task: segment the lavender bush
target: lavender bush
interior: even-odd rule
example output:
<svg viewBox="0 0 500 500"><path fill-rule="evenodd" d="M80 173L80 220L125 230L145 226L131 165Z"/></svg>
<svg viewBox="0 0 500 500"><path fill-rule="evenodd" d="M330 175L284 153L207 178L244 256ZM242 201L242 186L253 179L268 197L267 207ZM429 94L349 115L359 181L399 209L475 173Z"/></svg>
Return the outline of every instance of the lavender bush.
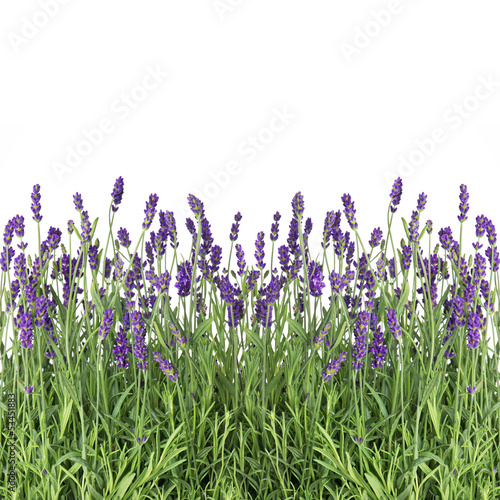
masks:
<svg viewBox="0 0 500 500"><path fill-rule="evenodd" d="M258 231L254 248L245 249L237 242L242 214L237 213L229 233L230 252L215 243L202 201L190 194L188 200L193 216L184 221L192 239L187 258L180 253L176 218L172 212L159 210L159 197L154 193L147 199L140 238L134 243L127 227L113 228L124 193L124 180L120 176L112 189L109 211L109 232L104 246L95 237L97 219L92 219L79 192L73 198L77 215L67 223L67 247L61 230L50 226L45 240L41 238L42 205L40 185L33 186L31 210L39 241L32 254L26 252L24 216L15 215L6 223L0 260L0 322L3 402L11 393L16 394L16 462L5 468L0 491L18 498L177 499L223 498L266 499L337 499L498 498L500 401L498 396L500 315L498 311L500 259L494 223L484 215L476 216L474 252L467 258L462 245L462 228L469 211L467 186L460 185L458 242L449 226L438 231L439 242L431 252L432 221L420 222L428 197L422 192L408 222L402 217L406 238L396 247L390 229L402 195L402 179L394 181L387 212L387 230L373 229L367 248L361 241L354 202L348 193L340 197L344 209L326 213L321 256L312 256L308 243L313 227L300 192L293 197L287 234L280 212L275 212L269 233ZM0 406L4 438L0 447L4 465L9 462L8 408L4 402ZM348 228L340 229L344 213Z"/></svg>

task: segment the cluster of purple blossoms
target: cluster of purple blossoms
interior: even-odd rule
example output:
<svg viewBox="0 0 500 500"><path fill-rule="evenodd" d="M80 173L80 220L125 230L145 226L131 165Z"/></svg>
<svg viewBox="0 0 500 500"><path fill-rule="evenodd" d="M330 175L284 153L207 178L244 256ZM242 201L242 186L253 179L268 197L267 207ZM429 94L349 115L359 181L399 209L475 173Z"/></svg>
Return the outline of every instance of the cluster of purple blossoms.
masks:
<svg viewBox="0 0 500 500"><path fill-rule="evenodd" d="M467 191L467 186L461 183L460 188L460 202L459 206L460 214L458 217L458 219L461 223L467 220L467 215L466 215L469 210L468 199L469 199L469 195Z"/></svg>
<svg viewBox="0 0 500 500"><path fill-rule="evenodd" d="M134 353L135 357L139 360L137 363L139 369L146 369L148 362L144 360L147 358L147 349L145 344L146 332L144 321L142 318L142 313L138 311L132 311L130 315L130 319L134 336Z"/></svg>
<svg viewBox="0 0 500 500"><path fill-rule="evenodd" d="M383 231L379 227L374 229L371 235L371 239L370 239L369 243L372 248L375 248L379 246L381 242L383 235Z"/></svg>
<svg viewBox="0 0 500 500"><path fill-rule="evenodd" d="M190 207L191 210L196 217L196 218L200 220L204 218L204 206L202 202L192 194L188 194L188 203Z"/></svg>
<svg viewBox="0 0 500 500"><path fill-rule="evenodd" d="M118 230L117 235L117 237L119 242L121 246L127 248L130 246L131 242L128 231L124 228L122 227Z"/></svg>
<svg viewBox="0 0 500 500"><path fill-rule="evenodd" d="M403 246L402 259L402 266L404 270L408 270L410 268L412 256L412 249L411 245L405 245Z"/></svg>
<svg viewBox="0 0 500 500"><path fill-rule="evenodd" d="M114 213L118 210L118 205L121 203L124 190L124 183L123 176L122 178L121 176L116 179L113 190L111 194L112 198L112 204L111 208Z"/></svg>
<svg viewBox="0 0 500 500"><path fill-rule="evenodd" d="M106 309L104 312L103 320L98 332L98 335L103 339L105 339L109 333L113 322L114 313L113 309Z"/></svg>
<svg viewBox="0 0 500 500"><path fill-rule="evenodd" d="M156 208L159 197L155 194L151 194L147 203L146 201L146 207L144 211L145 213L145 218L142 227L145 230L149 229L154 219L156 212Z"/></svg>
<svg viewBox="0 0 500 500"><path fill-rule="evenodd" d="M373 311L370 316L370 328L373 333L373 342L369 344L369 350L372 354L374 359L371 363L372 369L382 368L386 355L388 351L387 347L384 345L385 339L381 330L380 326L377 326L377 316Z"/></svg>
<svg viewBox="0 0 500 500"><path fill-rule="evenodd" d="M267 286L260 289L258 293L264 297L257 300L255 307L255 314L257 321L265 327L270 327L272 323L272 316L273 310L272 306L279 298L282 281L275 276L273 276Z"/></svg>
<svg viewBox="0 0 500 500"><path fill-rule="evenodd" d="M398 323L395 310L391 308L388 308L387 313L387 321L389 328L390 332L391 332L395 339L397 339L401 337L402 333L401 329Z"/></svg>
<svg viewBox="0 0 500 500"><path fill-rule="evenodd" d="M397 205L400 203L402 194L402 180L399 176L394 182L393 185L392 190L390 195L391 201L390 209L392 213L395 213L397 209Z"/></svg>
<svg viewBox="0 0 500 500"><path fill-rule="evenodd" d="M330 361L326 368L326 371L322 371L322 377L325 383L327 382L337 373L341 366L341 363L347 359L347 352L341 352L338 359L334 359Z"/></svg>
<svg viewBox="0 0 500 500"><path fill-rule="evenodd" d="M232 224L231 231L229 238L233 242L237 240L239 232L239 223L242 217L241 213L239 211L234 217L235 223Z"/></svg>
<svg viewBox="0 0 500 500"><path fill-rule="evenodd" d="M308 267L309 289L311 296L318 297L322 295L322 289L326 286L323 280L323 275L320 264L316 262L312 261Z"/></svg>
<svg viewBox="0 0 500 500"><path fill-rule="evenodd" d="M419 232L419 212L417 211L413 211L409 227L409 236L410 242L416 243L418 242Z"/></svg>
<svg viewBox="0 0 500 500"><path fill-rule="evenodd" d="M468 341L467 346L472 349L479 347L480 333L480 329L482 325L481 319L480 315L476 312L472 310L469 315L468 322L468 330L467 337Z"/></svg>
<svg viewBox="0 0 500 500"><path fill-rule="evenodd" d="M31 313L29 310L25 312L23 306L21 305L19 306L20 322L20 332L21 344L23 348L29 349L33 347L33 326L32 322Z"/></svg>
<svg viewBox="0 0 500 500"><path fill-rule="evenodd" d="M174 286L178 289L178 295L182 297L190 296L191 287L192 273L192 266L189 261L185 261L179 265L177 277L177 281Z"/></svg>
<svg viewBox="0 0 500 500"><path fill-rule="evenodd" d="M358 227L358 225L355 218L355 214L356 210L354 208L354 202L352 202L350 194L344 194L341 199L343 203L344 207L344 213L349 224L352 230L356 230Z"/></svg>
<svg viewBox="0 0 500 500"><path fill-rule="evenodd" d="M119 330L116 334L115 339L115 343L112 351L115 357L116 362L118 368L122 368L127 369L129 365L127 358L129 352L131 348L130 344L127 339L127 333L128 327L124 330L124 326L120 326ZM129 313L125 313L123 317L124 323L128 323L128 317Z"/></svg>
<svg viewBox="0 0 500 500"><path fill-rule="evenodd" d="M417 203L417 209L419 213L422 212L425 208L426 203L427 199L427 195L424 193L420 193Z"/></svg>
<svg viewBox="0 0 500 500"><path fill-rule="evenodd" d="M281 218L281 215L277 211L274 216L274 222L271 226L271 231L270 240L274 242L277 241L279 234L279 222Z"/></svg>
<svg viewBox="0 0 500 500"><path fill-rule="evenodd" d="M466 387L467 391L471 394L474 394L476 390L476 387L474 386L471 388L468 384Z"/></svg>
<svg viewBox="0 0 500 500"><path fill-rule="evenodd" d="M174 368L171 362L168 360L163 360L161 354L157 352L153 352L153 359L159 363L160 368L168 377L171 381L175 382L178 377L178 372Z"/></svg>
<svg viewBox="0 0 500 500"><path fill-rule="evenodd" d="M258 233L256 242L255 243L256 248L255 257L257 261L257 266L260 270L264 269L264 268L266 264L263 262L265 254L263 250L265 245L264 238L264 231L263 233L262 231Z"/></svg>
<svg viewBox="0 0 500 500"><path fill-rule="evenodd" d="M32 203L31 208L32 211L34 215L33 217L33 221L40 222L44 216L40 215L41 207L40 201L41 197L40 192L40 186L41 185L37 184L33 187L33 192L31 196Z"/></svg>
<svg viewBox="0 0 500 500"><path fill-rule="evenodd" d="M236 250L237 262L238 270L237 274L242 277L245 273L246 263L244 259L244 252L240 244L236 244Z"/></svg>
<svg viewBox="0 0 500 500"><path fill-rule="evenodd" d="M324 328L320 333L320 334L315 336L312 341L315 347L319 348L320 347L328 332L331 327L331 323L327 323ZM329 347L329 342L327 339L326 342L327 347ZM311 339L308 340L311 341Z"/></svg>
<svg viewBox="0 0 500 500"><path fill-rule="evenodd" d="M368 328L369 321L370 317L370 313L367 311L360 311L358 314L358 318L354 332L355 334L355 344L353 348L353 357L355 361L352 362L354 369L361 369L363 363L361 360L365 358L366 352L366 335Z"/></svg>
<svg viewBox="0 0 500 500"><path fill-rule="evenodd" d="M181 347L185 347L187 344L187 339L185 335L181 335L179 331L175 329L175 325L171 322L168 326L179 343Z"/></svg>
<svg viewBox="0 0 500 500"><path fill-rule="evenodd" d="M302 217L304 210L304 198L300 191L299 193L298 191L294 197L291 204L293 213L295 219L298 220Z"/></svg>

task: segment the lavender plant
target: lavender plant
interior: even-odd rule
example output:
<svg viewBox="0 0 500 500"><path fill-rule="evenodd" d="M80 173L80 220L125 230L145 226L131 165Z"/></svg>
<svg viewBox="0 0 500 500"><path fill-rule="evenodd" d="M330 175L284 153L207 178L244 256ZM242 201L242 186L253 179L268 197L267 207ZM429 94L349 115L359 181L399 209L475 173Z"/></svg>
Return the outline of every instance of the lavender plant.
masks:
<svg viewBox="0 0 500 500"><path fill-rule="evenodd" d="M458 242L449 226L438 231L439 242L431 251L432 221L420 222L428 197L422 192L408 222L401 218L406 236L396 248L391 229L402 195L402 179L394 181L387 210L387 229L374 228L365 249L351 196L345 193L341 198L343 209L326 213L321 254L313 257L308 243L314 227L300 192L293 197L287 235L279 225L285 214L275 213L268 232L258 231L254 250L237 243L243 214L237 212L229 232L229 252L215 243L202 201L190 194L187 199L194 218L184 221L191 236L187 258L180 252L175 215L159 208L159 195L149 195L139 238L133 243L127 227L112 228L124 195L124 179L119 176L111 193L106 244L102 247L96 237L97 219L92 219L79 192L72 197L81 222L68 221L66 245L61 229L51 227L42 241L41 187L34 185L30 204L39 241L32 254L27 254L25 217L15 214L5 225L0 262L0 330L1 380L3 396L16 395L16 461L7 466L0 492L7 495L13 483L18 498L197 498L259 498L450 498L499 498L500 492L496 470L500 458L499 343L499 257L495 224L485 215L476 216L474 254L463 255L462 229L469 217L468 187L460 185ZM5 431L0 451L6 465L11 453ZM4 430L11 415L2 403L0 411Z"/></svg>

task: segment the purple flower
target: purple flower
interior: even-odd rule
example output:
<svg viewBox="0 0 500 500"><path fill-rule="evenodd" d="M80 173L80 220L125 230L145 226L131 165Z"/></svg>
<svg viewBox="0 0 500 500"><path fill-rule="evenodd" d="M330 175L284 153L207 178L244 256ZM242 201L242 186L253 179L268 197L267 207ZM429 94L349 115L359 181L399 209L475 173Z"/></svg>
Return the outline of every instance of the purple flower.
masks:
<svg viewBox="0 0 500 500"><path fill-rule="evenodd" d="M468 384L466 387L468 391L470 394L474 394L474 393L476 389L476 387L474 386L471 388Z"/></svg>
<svg viewBox="0 0 500 500"><path fill-rule="evenodd" d="M74 221L72 220L68 220L68 233L71 235L73 233L74 227Z"/></svg>
<svg viewBox="0 0 500 500"><path fill-rule="evenodd" d="M341 199L343 203L344 207L344 213L349 224L352 230L357 229L358 225L355 218L355 214L356 210L354 208L354 202L351 201L351 196L348 194L344 194Z"/></svg>
<svg viewBox="0 0 500 500"><path fill-rule="evenodd" d="M288 246L284 245L283 245L279 247L278 251L281 268L284 273L288 273L289 267L290 269L289 262L290 259Z"/></svg>
<svg viewBox="0 0 500 500"><path fill-rule="evenodd" d="M494 246L496 242L497 236L497 235L494 224L491 220L488 220L488 222L486 226L486 230L488 239L490 246Z"/></svg>
<svg viewBox="0 0 500 500"><path fill-rule="evenodd" d="M395 213L399 204L401 200L402 190L402 179L399 177L394 181L393 186L390 195L392 206L390 206L391 213Z"/></svg>
<svg viewBox="0 0 500 500"><path fill-rule="evenodd" d="M184 261L186 262L180 264L178 269L177 280L176 284L174 285L178 290L178 295L184 297L190 295L191 288L192 272L192 264L188 261Z"/></svg>
<svg viewBox="0 0 500 500"><path fill-rule="evenodd" d="M432 232L432 220L427 220L426 223L426 230L428 234L431 234Z"/></svg>
<svg viewBox="0 0 500 500"><path fill-rule="evenodd" d="M20 325L20 332L21 344L23 348L30 349L33 345L33 328L30 311L25 312L21 305L20 308Z"/></svg>
<svg viewBox="0 0 500 500"><path fill-rule="evenodd" d="M89 219L88 213L87 211L83 211L81 212L82 232L82 242L85 243L90 241L91 225Z"/></svg>
<svg viewBox="0 0 500 500"><path fill-rule="evenodd" d="M106 338L110 331L110 329L113 323L113 319L114 313L112 309L107 309L104 311L104 315L102 323L99 329L98 335L104 339Z"/></svg>
<svg viewBox="0 0 500 500"><path fill-rule="evenodd" d="M484 234L486 230L486 226L488 222L488 219L483 215L479 216L477 216L476 221L476 236L480 238L485 235Z"/></svg>
<svg viewBox="0 0 500 500"><path fill-rule="evenodd" d="M91 270L96 270L98 266L98 247L95 245L90 245L88 251L89 263Z"/></svg>
<svg viewBox="0 0 500 500"><path fill-rule="evenodd" d="M139 369L146 369L148 362L144 361L147 357L147 349L145 345L145 341L146 333L145 327L141 312L137 311L132 311L130 318L132 326L132 330L134 334L134 354L136 358L141 360L137 362Z"/></svg>
<svg viewBox="0 0 500 500"><path fill-rule="evenodd" d="M256 242L255 243L256 249L255 255L257 262L257 267L262 270L265 266L266 265L263 261L265 254L263 250L265 244L264 239L264 231L263 233L262 231L258 233Z"/></svg>
<svg viewBox="0 0 500 500"><path fill-rule="evenodd" d="M202 219L204 218L204 207L202 202L192 194L188 194L188 203L192 211L197 218Z"/></svg>
<svg viewBox="0 0 500 500"><path fill-rule="evenodd" d="M258 270L253 270L255 271L250 271L246 278L247 280L247 287L249 290L253 290L255 286L256 282L260 275L260 271Z"/></svg>
<svg viewBox="0 0 500 500"><path fill-rule="evenodd" d="M366 336L370 315L369 311L360 311L358 314L358 319L355 330L355 344L353 348L353 358L356 360L352 362L354 369L361 369L363 363L361 360L365 358L366 352Z"/></svg>
<svg viewBox="0 0 500 500"><path fill-rule="evenodd" d="M488 247L488 248L485 253L486 256L490 265L490 270L494 271L498 271L498 270L500 266L500 257L496 246L492 247Z"/></svg>
<svg viewBox="0 0 500 500"><path fill-rule="evenodd" d="M328 332L331 327L331 323L327 323L324 328L325 329L321 331L319 335L316 335L313 339L313 344L318 348L320 347L324 339Z"/></svg>
<svg viewBox="0 0 500 500"><path fill-rule="evenodd" d="M423 193L422 192L419 196L417 203L417 208L418 212L422 212L425 208L426 203L427 199L427 195L426 195Z"/></svg>
<svg viewBox="0 0 500 500"><path fill-rule="evenodd" d="M151 194L147 203L146 202L146 207L144 211L145 213L145 218L143 223L142 228L146 230L150 227L153 221L154 217L156 213L156 208L159 197L155 194Z"/></svg>
<svg viewBox="0 0 500 500"><path fill-rule="evenodd" d="M402 333L401 329L398 323L395 310L391 308L388 308L387 313L387 321L389 328L390 332L391 332L395 339L397 339L401 337Z"/></svg>
<svg viewBox="0 0 500 500"><path fill-rule="evenodd" d="M124 190L124 183L123 176L122 178L121 176L116 179L113 190L111 194L112 198L112 211L115 212L118 210L118 205L121 203Z"/></svg>
<svg viewBox="0 0 500 500"><path fill-rule="evenodd" d="M374 229L371 235L371 239L370 239L369 243L372 248L374 248L380 245L383 235L383 231L379 227Z"/></svg>
<svg viewBox="0 0 500 500"><path fill-rule="evenodd" d="M332 377L334 375L337 373L341 366L341 363L347 359L347 352L341 352L338 359L334 359L330 361L326 368L326 371L322 371L322 377L324 382L328 382Z"/></svg>
<svg viewBox="0 0 500 500"><path fill-rule="evenodd" d="M354 436L354 441L360 444L362 443L363 439L362 437L359 437L359 440L357 436Z"/></svg>
<svg viewBox="0 0 500 500"><path fill-rule="evenodd" d="M438 232L440 243L444 250L449 250L452 248L454 241L451 228L448 226L447 228L443 228Z"/></svg>
<svg viewBox="0 0 500 500"><path fill-rule="evenodd" d="M308 268L309 286L310 294L315 297L318 297L322 295L322 290L325 286L325 283L323 281L323 275L319 263L314 262L310 262Z"/></svg>
<svg viewBox="0 0 500 500"><path fill-rule="evenodd" d="M412 250L411 245L405 245L404 247L403 245L402 260L402 266L404 270L408 270L410 268L412 255Z"/></svg>
<svg viewBox="0 0 500 500"><path fill-rule="evenodd" d="M303 195L299 191L294 197L291 204L292 206L293 214L294 216L297 220L302 217L304 210L304 200Z"/></svg>
<svg viewBox="0 0 500 500"><path fill-rule="evenodd" d="M409 231L410 235L409 238L411 242L417 243L419 235L418 229L419 216L419 212L417 211L413 211L409 227Z"/></svg>
<svg viewBox="0 0 500 500"><path fill-rule="evenodd" d="M24 235L24 228L25 230L24 223L24 217L19 215L16 215L13 220L14 225L15 229L15 234L21 239Z"/></svg>
<svg viewBox="0 0 500 500"><path fill-rule="evenodd" d="M125 228L121 227L118 231L117 235L119 242L123 247L127 248L130 246L131 242L128 231Z"/></svg>
<svg viewBox="0 0 500 500"><path fill-rule="evenodd" d="M7 247L11 244L15 228L14 219L10 219L5 228L4 235L4 243Z"/></svg>
<svg viewBox="0 0 500 500"><path fill-rule="evenodd" d="M41 208L40 201L41 197L40 192L40 186L41 185L37 184L33 187L33 194L32 192L31 198L32 202L31 209L34 215L33 218L36 222L40 222L41 221L43 217L40 213Z"/></svg>
<svg viewBox="0 0 500 500"><path fill-rule="evenodd" d="M236 241L238 237L239 229L239 221L240 221L242 217L239 211L234 217L235 223L232 224L231 231L229 237L231 241Z"/></svg>
<svg viewBox="0 0 500 500"><path fill-rule="evenodd" d="M75 207L75 209L79 212L81 212L83 209L83 201L80 193L76 192L74 196L73 195L73 200Z"/></svg>
<svg viewBox="0 0 500 500"><path fill-rule="evenodd" d="M128 369L129 363L126 359L131 347L127 340L127 333L122 325L119 330L116 334L115 340L115 344L112 351L115 357L116 362L118 368ZM128 313L124 313L127 315L128 317ZM125 315L124 316L124 322L125 320Z"/></svg>
<svg viewBox="0 0 500 500"><path fill-rule="evenodd" d="M467 332L468 341L467 346L472 349L479 346L480 333L481 323L479 314L472 310L470 313L468 321L468 334Z"/></svg>
<svg viewBox="0 0 500 500"><path fill-rule="evenodd" d="M277 211L274 216L274 221L275 221L271 226L271 231L270 240L274 242L278 239L279 231L279 221L281 217L281 215Z"/></svg>
<svg viewBox="0 0 500 500"><path fill-rule="evenodd" d="M179 331L175 329L175 325L171 322L168 326L179 343L181 347L185 347L187 344L187 339L185 335L181 335Z"/></svg>
<svg viewBox="0 0 500 500"><path fill-rule="evenodd" d="M469 195L467 191L467 186L461 183L460 188L460 202L459 206L460 214L457 219L461 222L465 222L463 221L467 220L467 215L466 215L469 210L469 205L467 202L469 198Z"/></svg>
<svg viewBox="0 0 500 500"><path fill-rule="evenodd" d="M153 353L154 357L154 360L158 362L161 370L166 374L171 381L175 382L178 377L178 373L176 369L174 372L174 368L171 362L167 360L163 360L159 352L155 352Z"/></svg>
<svg viewBox="0 0 500 500"><path fill-rule="evenodd" d="M28 386L30 387L25 386L24 391L25 389L26 394L28 394L28 395L33 391L34 387L33 385Z"/></svg>
<svg viewBox="0 0 500 500"><path fill-rule="evenodd" d="M375 325L371 324L371 328L373 332L373 342L369 346L369 350L372 354L374 358L374 361L372 361L371 365L373 369L382 368L384 361L386 355L388 351L387 347L384 344L385 339L381 331L380 326L376 327L376 317L374 313L372 313L372 319L375 318Z"/></svg>
<svg viewBox="0 0 500 500"><path fill-rule="evenodd" d="M236 252L238 269L238 273L236 273L240 276L243 276L245 272L246 264L245 260L244 259L244 252L240 244L236 244Z"/></svg>

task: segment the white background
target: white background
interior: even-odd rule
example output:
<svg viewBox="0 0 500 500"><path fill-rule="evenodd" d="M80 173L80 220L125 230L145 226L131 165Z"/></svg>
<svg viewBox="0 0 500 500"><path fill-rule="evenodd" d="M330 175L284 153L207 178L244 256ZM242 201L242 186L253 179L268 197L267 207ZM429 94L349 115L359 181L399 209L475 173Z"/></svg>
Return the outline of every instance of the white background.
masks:
<svg viewBox="0 0 500 500"><path fill-rule="evenodd" d="M125 177L125 197L115 219L115 229L126 226L135 242L140 232L146 200L151 193L159 194L158 209L175 211L183 249L187 250L191 239L184 226L187 194L202 193L215 242L223 248L223 263L227 263L230 228L237 210L243 214L238 242L243 244L248 264L253 265L257 231L266 233L266 257L270 255L269 231L275 211L282 213L278 246L287 242L292 197L299 189L305 196L306 213L315 223L311 239L317 254L326 211L343 209L341 195L352 194L360 233L366 246L372 230L380 225L386 236L386 215L393 178L403 177L403 196L393 224L398 243L403 234L401 216L409 222L420 192L428 194L427 208L421 216L421 228L427 219L434 220L433 247L440 227L451 226L455 239L459 237L458 207L460 183L469 186L471 208L464 229L465 252L473 252L475 216L485 214L500 228L497 172L500 159L500 40L498 0L459 1L401 0L365 1L223 0L218 1L26 0L0 3L0 170L0 228L18 212L26 217L29 254L35 249L36 225L32 219L30 194L35 183L42 185L42 239L51 225L63 229L63 242L67 242L67 219L80 220L72 201L74 192L80 192L92 220L99 216L98 236L105 241L110 194L117 176ZM103 120L108 120L108 131L97 145L84 149L85 133L97 128ZM428 145L428 155L414 153L415 167L401 166L417 149L416 141L429 142L437 132L442 143ZM60 172L70 150L79 146L88 153L79 163ZM293 116L279 133L266 131L277 111ZM138 88L152 69L165 75L153 90ZM249 153L250 136L261 137L256 154ZM492 81L488 93L480 81ZM212 175L226 184L217 188ZM140 101L126 105L127 95ZM349 229L342 214L342 230ZM232 174L222 174L230 163Z"/></svg>

